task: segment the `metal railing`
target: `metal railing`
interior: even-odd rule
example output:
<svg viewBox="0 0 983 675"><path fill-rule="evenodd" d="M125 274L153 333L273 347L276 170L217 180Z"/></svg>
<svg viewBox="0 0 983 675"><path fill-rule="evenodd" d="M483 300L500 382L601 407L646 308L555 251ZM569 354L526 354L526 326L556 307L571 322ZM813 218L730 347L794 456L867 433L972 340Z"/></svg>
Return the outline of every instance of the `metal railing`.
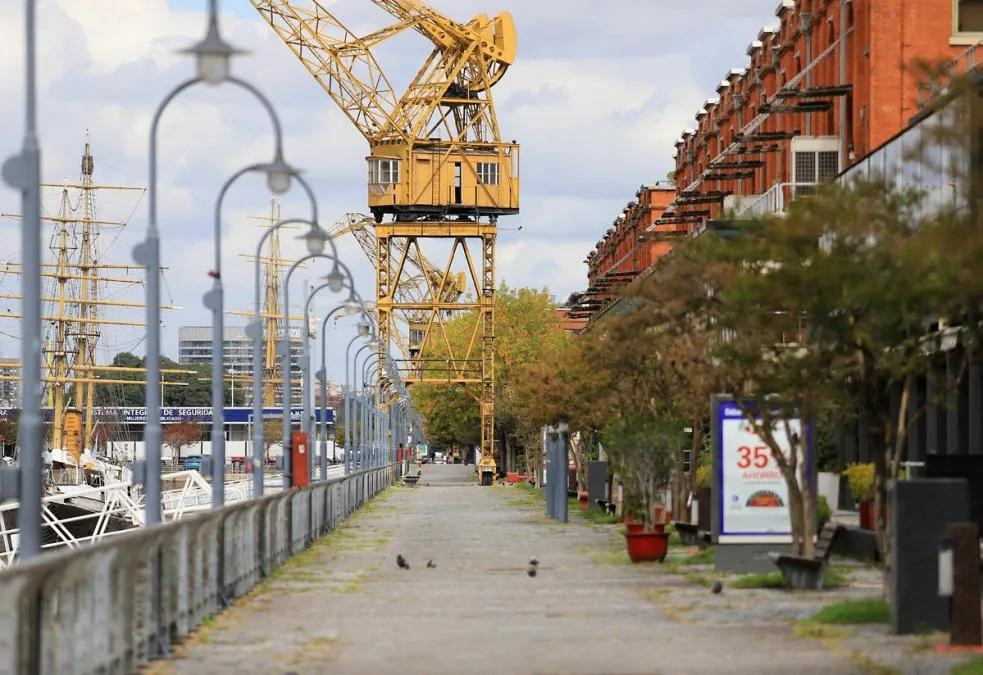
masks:
<svg viewBox="0 0 983 675"><path fill-rule="evenodd" d="M151 660L168 653L170 643L181 640L230 601L245 594L280 565L334 527L401 476L402 465L391 465L231 505L154 527L127 530L94 545L53 552L0 572L0 675L20 673L46 673L133 672Z"/></svg>
<svg viewBox="0 0 983 675"><path fill-rule="evenodd" d="M745 203L736 212L737 218L746 218L759 217L784 213L791 201L799 197L811 194L815 191L818 185L817 183L776 183L769 190Z"/></svg>

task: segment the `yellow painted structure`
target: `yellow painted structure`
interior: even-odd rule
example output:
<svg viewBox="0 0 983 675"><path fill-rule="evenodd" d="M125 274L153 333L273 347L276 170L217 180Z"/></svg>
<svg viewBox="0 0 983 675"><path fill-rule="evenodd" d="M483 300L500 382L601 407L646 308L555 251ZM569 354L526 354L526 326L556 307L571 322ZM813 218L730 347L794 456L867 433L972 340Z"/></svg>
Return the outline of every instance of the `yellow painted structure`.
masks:
<svg viewBox="0 0 983 675"><path fill-rule="evenodd" d="M400 367L407 382L478 385L482 420L480 479L487 484L494 475L494 343L495 247L498 217L518 213L520 202L520 146L502 140L491 90L516 60L517 34L513 17L505 11L492 18L482 13L465 23L456 22L417 0L369 0L395 19L394 23L367 34L357 34L317 0L250 0L256 9L368 141L367 174L368 205L375 221L378 327L385 345L394 340L396 316L402 316L409 323L411 350ZM373 54L374 47L406 31L416 31L434 47L405 90L398 94ZM437 274L425 274L426 298L412 298L401 292L403 282L417 273L424 246L442 239L451 256ZM462 353L453 353L444 326L448 317L465 313L475 321L471 339ZM469 289L465 293L457 282L462 264Z"/></svg>

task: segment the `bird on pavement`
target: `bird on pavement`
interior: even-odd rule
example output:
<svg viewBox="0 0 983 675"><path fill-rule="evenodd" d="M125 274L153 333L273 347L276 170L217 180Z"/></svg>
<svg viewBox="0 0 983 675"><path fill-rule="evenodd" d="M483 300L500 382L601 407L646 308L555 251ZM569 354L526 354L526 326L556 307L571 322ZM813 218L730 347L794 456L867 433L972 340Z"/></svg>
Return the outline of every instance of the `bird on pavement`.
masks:
<svg viewBox="0 0 983 675"><path fill-rule="evenodd" d="M432 560L429 560L427 564L427 568L435 569L437 566Z"/></svg>
<svg viewBox="0 0 983 675"><path fill-rule="evenodd" d="M536 577L537 575L537 566L533 565L530 565L527 570L527 573L529 577Z"/></svg>
<svg viewBox="0 0 983 675"><path fill-rule="evenodd" d="M398 553L396 561L399 568L409 570L410 566L404 557Z"/></svg>
<svg viewBox="0 0 983 675"><path fill-rule="evenodd" d="M538 559L534 557L535 558L530 559L529 564L531 566L535 567L539 565L539 563Z"/></svg>
<svg viewBox="0 0 983 675"><path fill-rule="evenodd" d="M713 586L711 590L713 594L719 594L722 592L723 586L722 588L722 583L720 581L716 581Z"/></svg>

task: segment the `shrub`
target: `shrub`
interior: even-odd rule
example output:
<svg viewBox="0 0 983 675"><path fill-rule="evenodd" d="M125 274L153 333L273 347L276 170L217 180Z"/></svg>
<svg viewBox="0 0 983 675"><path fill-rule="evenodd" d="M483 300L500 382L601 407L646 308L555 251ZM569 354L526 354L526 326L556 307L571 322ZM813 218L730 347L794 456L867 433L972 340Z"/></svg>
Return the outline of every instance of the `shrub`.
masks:
<svg viewBox="0 0 983 675"><path fill-rule="evenodd" d="M861 464L858 463L849 465L843 473L846 477L851 492L856 499L860 501L869 501L874 499L874 483L875 469L873 464Z"/></svg>
<svg viewBox="0 0 983 675"><path fill-rule="evenodd" d="M832 517L832 511L825 497L820 495L817 500L817 530L821 530Z"/></svg>
<svg viewBox="0 0 983 675"><path fill-rule="evenodd" d="M711 466L708 464L704 464L696 469L694 484L696 488L709 488L711 483Z"/></svg>

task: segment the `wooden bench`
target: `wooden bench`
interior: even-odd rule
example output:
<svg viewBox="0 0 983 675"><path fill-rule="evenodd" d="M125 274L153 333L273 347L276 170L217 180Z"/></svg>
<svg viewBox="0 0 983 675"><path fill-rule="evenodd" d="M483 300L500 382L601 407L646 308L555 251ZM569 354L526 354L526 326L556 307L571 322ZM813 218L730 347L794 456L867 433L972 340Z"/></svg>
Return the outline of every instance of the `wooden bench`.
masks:
<svg viewBox="0 0 983 675"><path fill-rule="evenodd" d="M787 587L799 590L822 590L824 578L835 542L844 527L840 524L829 521L824 526L820 533L816 544L813 558L804 558L796 556L773 554L774 561L781 571Z"/></svg>
<svg viewBox="0 0 983 675"><path fill-rule="evenodd" d="M420 478L420 475L407 475L403 477L404 484L408 486L412 487L416 486Z"/></svg>

